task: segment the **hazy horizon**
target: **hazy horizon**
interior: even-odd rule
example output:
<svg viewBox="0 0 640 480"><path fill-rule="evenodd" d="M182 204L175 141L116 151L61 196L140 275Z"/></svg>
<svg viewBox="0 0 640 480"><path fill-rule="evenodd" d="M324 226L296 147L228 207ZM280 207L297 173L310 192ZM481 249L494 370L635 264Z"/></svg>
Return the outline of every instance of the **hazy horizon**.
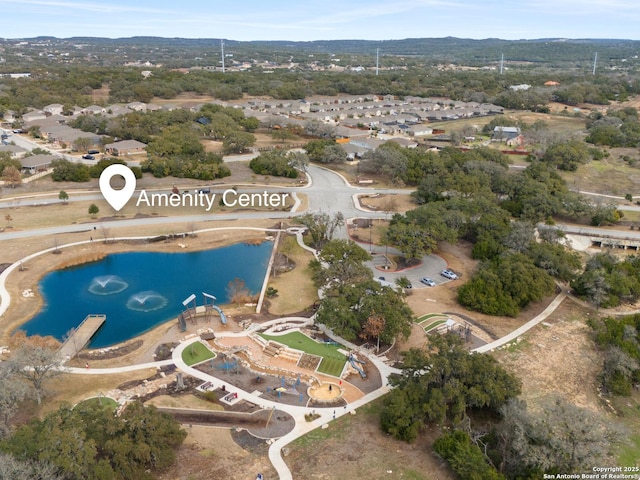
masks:
<svg viewBox="0 0 640 480"><path fill-rule="evenodd" d="M268 4L255 0L220 5L216 2L195 1L182 5L166 0L116 0L108 3L80 0L3 0L3 39L18 39L48 36L60 38L91 37L115 39L141 36L150 37L197 39L226 39L240 41L300 41L361 40L380 41L413 38L441 38L523 40L554 39L586 39L639 40L640 3L626 0L526 0L519 2L490 0L480 3L468 0L353 0L348 3L333 0L301 2L286 0Z"/></svg>

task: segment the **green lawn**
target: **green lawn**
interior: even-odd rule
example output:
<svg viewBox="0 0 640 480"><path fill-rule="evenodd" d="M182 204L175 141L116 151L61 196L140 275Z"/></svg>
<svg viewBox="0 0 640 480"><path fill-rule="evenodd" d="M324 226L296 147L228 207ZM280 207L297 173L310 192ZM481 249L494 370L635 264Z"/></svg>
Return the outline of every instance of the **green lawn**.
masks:
<svg viewBox="0 0 640 480"><path fill-rule="evenodd" d="M182 358L185 363L189 366L194 365L215 357L216 355L203 344L200 342L195 342L184 349L182 353Z"/></svg>
<svg viewBox="0 0 640 480"><path fill-rule="evenodd" d="M419 324L426 320L436 317L446 317L446 315L438 313L432 313L430 314L426 314L421 316L414 320L414 322Z"/></svg>
<svg viewBox="0 0 640 480"><path fill-rule="evenodd" d="M100 405L111 410L115 411L118 405L118 404L114 399L107 397L101 396L103 397L96 397L90 398L79 403L78 405L82 404L93 405Z"/></svg>
<svg viewBox="0 0 640 480"><path fill-rule="evenodd" d="M432 330L438 326L443 324L446 323L447 320L446 320L442 319L444 320L439 320L435 321L424 327L425 332L428 332Z"/></svg>
<svg viewBox="0 0 640 480"><path fill-rule="evenodd" d="M322 360L317 370L322 373L338 377L342 372L347 358L337 350L341 347L334 345L328 345L319 343L303 334L299 332L292 332L281 336L274 336L259 334L267 340L272 340L285 345L291 348L299 350L309 354L320 356Z"/></svg>

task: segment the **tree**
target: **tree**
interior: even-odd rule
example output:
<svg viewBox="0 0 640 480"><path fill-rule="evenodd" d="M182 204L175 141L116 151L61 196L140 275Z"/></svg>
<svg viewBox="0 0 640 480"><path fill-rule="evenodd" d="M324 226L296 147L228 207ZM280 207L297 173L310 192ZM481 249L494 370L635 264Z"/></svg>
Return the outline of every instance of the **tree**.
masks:
<svg viewBox="0 0 640 480"><path fill-rule="evenodd" d="M547 272L535 266L532 260L523 254L517 253L497 257L491 261L482 263L469 282L458 289L458 301L463 305L473 310L490 315L501 315L516 316L521 309L553 292L554 288L554 282Z"/></svg>
<svg viewBox="0 0 640 480"><path fill-rule="evenodd" d="M277 140L281 142L279 143L284 143L286 139L287 140L294 138L294 137L293 133L286 129L280 128L281 129L276 129L272 131L271 135L274 140Z"/></svg>
<svg viewBox="0 0 640 480"><path fill-rule="evenodd" d="M31 386L36 396L37 403L40 404L45 393L45 383L50 379L61 374L60 361L57 349L52 348L42 345L37 345L32 342L22 343L10 359L10 363L13 372Z"/></svg>
<svg viewBox="0 0 640 480"><path fill-rule="evenodd" d="M255 135L245 132L238 131L232 132L223 140L223 149L225 153L242 153L255 144L256 140Z"/></svg>
<svg viewBox="0 0 640 480"><path fill-rule="evenodd" d="M329 288L333 288L365 281L372 278L371 270L362 263L371 259L371 255L354 242L345 240L331 240L325 243L318 256L318 261L313 260L311 263L313 277L316 283L319 287L326 286Z"/></svg>
<svg viewBox="0 0 640 480"><path fill-rule="evenodd" d="M320 163L333 164L338 164L345 163L347 159L347 153L345 149L340 145L335 143L325 146L323 154L320 160Z"/></svg>
<svg viewBox="0 0 640 480"><path fill-rule="evenodd" d="M377 342L376 348L376 352L379 351L380 341L380 335L384 332L385 324L385 319L381 316L374 313L368 317L364 325L360 334L361 338L365 339L375 338Z"/></svg>
<svg viewBox="0 0 640 480"><path fill-rule="evenodd" d="M610 346L606 351L604 355L603 369L601 373L602 385L606 391L618 395L630 395L634 378L636 374L640 369L640 363L628 353L618 346Z"/></svg>
<svg viewBox="0 0 640 480"><path fill-rule="evenodd" d="M306 173L309 162L309 157L305 152L297 151L290 151L286 154L289 161L289 165L301 171Z"/></svg>
<svg viewBox="0 0 640 480"><path fill-rule="evenodd" d="M424 256L430 254L437 246L437 242L430 234L429 229L404 221L392 221L385 233L383 239L385 244L392 245L400 250L410 263L417 261Z"/></svg>
<svg viewBox="0 0 640 480"><path fill-rule="evenodd" d="M549 147L542 158L542 161L557 166L558 169L568 171L575 171L581 165L590 161L591 156L584 142L577 140L570 140L572 141L554 144Z"/></svg>
<svg viewBox="0 0 640 480"><path fill-rule="evenodd" d="M89 149L93 144L93 140L88 137L81 137L77 139L73 142L73 146L75 151L85 151Z"/></svg>
<svg viewBox="0 0 640 480"><path fill-rule="evenodd" d="M52 178L55 181L61 181L84 182L90 180L90 171L88 166L84 164L70 162L64 159L58 159L51 162L51 166L53 167Z"/></svg>
<svg viewBox="0 0 640 480"><path fill-rule="evenodd" d="M631 395L633 385L640 382L640 315L632 315L618 318L612 317L601 319L594 319L588 322L594 330L596 343L603 352L603 366L600 378L605 392L617 395Z"/></svg>
<svg viewBox="0 0 640 480"><path fill-rule="evenodd" d="M460 479L479 480L504 480L504 476L497 472L495 468L487 463L487 461L480 448L475 444L467 433L461 430L457 430L451 433L446 433L437 439L434 443L434 451L445 460Z"/></svg>
<svg viewBox="0 0 640 480"><path fill-rule="evenodd" d="M88 209L88 213L93 217L91 218L96 218L96 217L99 212L99 207L95 204L91 204Z"/></svg>
<svg viewBox="0 0 640 480"><path fill-rule="evenodd" d="M579 407L558 398L546 398L543 402L541 411L534 413L528 411L524 402L509 403L501 410L504 420L500 428L502 444L501 450L506 453L505 471L516 473L519 465L524 465L544 471L573 472L594 465L607 454L612 444L620 440L621 432L613 428L594 412Z"/></svg>
<svg viewBox="0 0 640 480"><path fill-rule="evenodd" d="M41 133L41 127L38 125L33 125L29 127L29 135L35 138L41 138L42 134Z"/></svg>
<svg viewBox="0 0 640 480"><path fill-rule="evenodd" d="M429 352L413 348L404 354L403 373L392 381L396 386L385 398L381 419L382 428L387 432L402 440L413 441L423 426L429 423L458 422L466 416L468 409L485 409L496 412L506 401L520 394L520 383L517 378L506 372L494 358L485 354L470 354L463 346L462 341L455 333L442 336L436 335L430 337Z"/></svg>
<svg viewBox="0 0 640 480"><path fill-rule="evenodd" d="M167 469L175 460L175 450L187 435L170 415L158 412L154 407L145 407L140 403L131 403L120 416L115 415L111 409L82 403L72 408L64 405L41 420L35 420L19 429L4 445L4 450L14 455L19 461L46 462L54 465L65 478L75 480L99 480L109 478L137 478L144 480L155 478L155 473Z"/></svg>
<svg viewBox="0 0 640 480"><path fill-rule="evenodd" d="M18 410L21 402L27 395L27 390L26 386L19 378L9 362L0 362L0 384L2 384L0 391L0 438L6 436L10 430L10 421L13 416Z"/></svg>
<svg viewBox="0 0 640 480"><path fill-rule="evenodd" d="M62 201L64 205L68 204L69 195L68 195L66 191L62 190L59 193L58 198Z"/></svg>
<svg viewBox="0 0 640 480"><path fill-rule="evenodd" d="M361 162L360 167L361 171L367 173L375 173L384 175L389 177L396 182L400 181L404 183L408 182L408 159L406 154L401 146L395 142L391 141L384 144L377 148L372 154L368 155L367 159Z"/></svg>
<svg viewBox="0 0 640 480"><path fill-rule="evenodd" d="M338 286L331 285L331 290L325 290L325 297L321 300L316 319L347 340L354 340L359 337L371 338L390 344L399 336L407 337L411 331L412 319L413 315L408 306L404 303L402 294L373 280L369 271L369 279L346 283Z"/></svg>
<svg viewBox="0 0 640 480"><path fill-rule="evenodd" d="M281 150L275 150L268 152L264 152L250 161L249 166L254 173L262 175L266 175L281 176L289 178L297 178L299 174L295 167L291 163L286 152Z"/></svg>
<svg viewBox="0 0 640 480"><path fill-rule="evenodd" d="M2 179L6 184L12 188L14 188L22 183L22 177L19 169L11 165L7 165L2 171Z"/></svg>
<svg viewBox="0 0 640 480"><path fill-rule="evenodd" d="M322 249L324 245L332 239L336 229L344 225L344 217L342 213L338 212L333 215L323 212L318 213L308 213L297 218L299 222L306 227L305 235L309 235L311 240L310 245L317 250Z"/></svg>
<svg viewBox="0 0 640 480"><path fill-rule="evenodd" d="M57 472L57 468L51 464L42 462L35 462L27 460L19 460L10 454L4 453L0 453L0 478L4 479L21 480L28 480L32 479L43 480L65 480L65 477Z"/></svg>
<svg viewBox="0 0 640 480"><path fill-rule="evenodd" d="M233 280L229 282L226 288L227 297L231 303L237 303L237 304L249 302L253 300L251 293L249 289L243 280L238 278L234 278Z"/></svg>

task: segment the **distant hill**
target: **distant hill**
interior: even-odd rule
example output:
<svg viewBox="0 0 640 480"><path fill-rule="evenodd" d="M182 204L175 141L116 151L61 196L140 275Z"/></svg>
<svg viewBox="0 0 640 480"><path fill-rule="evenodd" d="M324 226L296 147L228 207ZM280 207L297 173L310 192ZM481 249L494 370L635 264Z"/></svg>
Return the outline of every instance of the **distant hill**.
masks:
<svg viewBox="0 0 640 480"><path fill-rule="evenodd" d="M306 42L284 41L237 41L224 39L225 51L244 59L257 58L283 61L283 55L294 55L298 61L311 56L343 56L348 54L358 58L353 61L375 57L377 48L382 57L402 57L428 63L449 63L479 66L498 63L501 56L508 62L543 64L547 67L556 68L589 64L597 51L599 60L603 63L636 57L640 51L640 41L617 39L574 39L552 38L524 40L507 40L492 38L479 40L450 37L440 38L410 38L398 40L331 40ZM72 37L63 39L48 37L39 37L19 40L37 44L87 44L102 56L112 54L118 48L131 47L148 58L168 64L197 57L217 55L220 49L220 38L196 39L139 36L127 38ZM18 40L4 40L4 44L16 43Z"/></svg>

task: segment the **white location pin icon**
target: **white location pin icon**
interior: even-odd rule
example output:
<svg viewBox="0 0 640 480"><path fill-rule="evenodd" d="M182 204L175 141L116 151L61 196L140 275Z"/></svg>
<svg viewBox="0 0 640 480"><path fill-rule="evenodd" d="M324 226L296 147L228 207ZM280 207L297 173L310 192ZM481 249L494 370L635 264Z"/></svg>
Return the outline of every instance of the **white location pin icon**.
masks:
<svg viewBox="0 0 640 480"><path fill-rule="evenodd" d="M130 168L121 164L113 164L103 170L100 176L99 185L101 192L108 203L117 211L121 210L133 195L136 187L136 179L134 174ZM110 180L117 175L123 176L125 183L124 187L120 190L116 190L111 187Z"/></svg>

